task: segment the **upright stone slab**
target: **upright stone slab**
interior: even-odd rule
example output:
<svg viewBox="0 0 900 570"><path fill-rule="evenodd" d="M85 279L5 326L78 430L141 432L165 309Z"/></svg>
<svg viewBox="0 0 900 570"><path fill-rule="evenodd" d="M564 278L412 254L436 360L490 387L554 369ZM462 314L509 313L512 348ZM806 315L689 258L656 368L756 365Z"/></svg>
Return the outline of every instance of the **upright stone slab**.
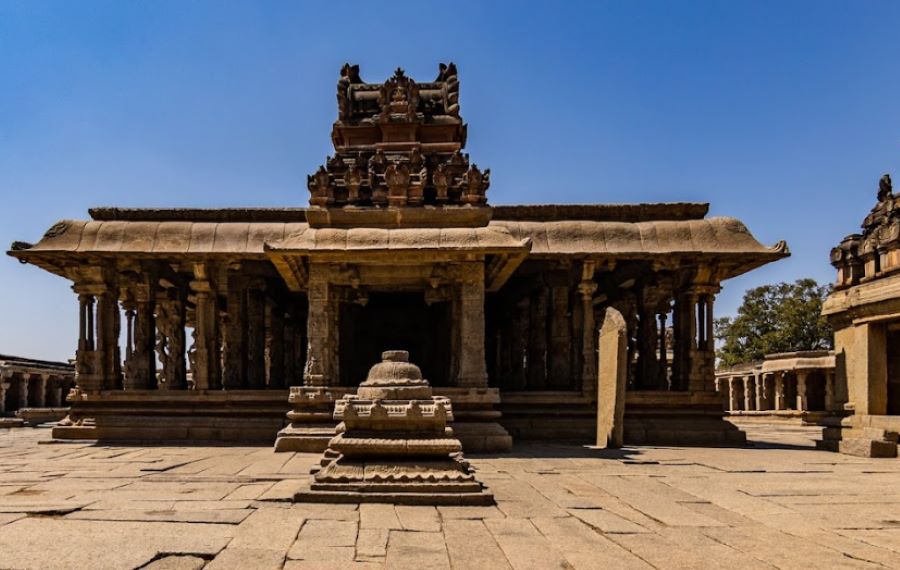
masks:
<svg viewBox="0 0 900 570"><path fill-rule="evenodd" d="M606 310L599 336L598 405L596 446L601 448L614 447L621 447L623 443L623 433L627 360L627 325L621 313L610 306Z"/></svg>

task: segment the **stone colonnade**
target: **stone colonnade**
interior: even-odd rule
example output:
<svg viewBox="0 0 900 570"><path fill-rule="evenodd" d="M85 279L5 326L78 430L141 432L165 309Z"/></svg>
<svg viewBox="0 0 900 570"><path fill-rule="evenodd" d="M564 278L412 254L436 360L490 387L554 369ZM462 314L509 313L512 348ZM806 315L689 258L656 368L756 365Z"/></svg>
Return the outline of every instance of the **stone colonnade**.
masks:
<svg viewBox="0 0 900 570"><path fill-rule="evenodd" d="M762 371L749 371L720 374L716 380L718 392L727 395L726 408L729 412L835 411L835 379L834 372L833 368ZM820 382L824 397L814 405L810 400L814 382Z"/></svg>
<svg viewBox="0 0 900 570"><path fill-rule="evenodd" d="M68 392L75 384L73 376L43 372L32 372L9 369L2 369L0 373L0 415L11 413L23 408L66 407L65 399Z"/></svg>
<svg viewBox="0 0 900 570"><path fill-rule="evenodd" d="M650 273L651 268L623 263L613 264L608 261L584 260L580 264L556 263L548 261L526 261L520 271L492 301L493 318L489 320L489 358L492 377L502 390L526 392L551 391L580 391L590 399L596 394L598 317L609 306L622 313L627 326L628 390L713 392L714 388L714 301L719 286L699 283L693 272L662 270Z"/></svg>
<svg viewBox="0 0 900 570"><path fill-rule="evenodd" d="M107 390L160 390L281 389L301 383L301 372L305 356L306 302L285 292L278 277L266 275L264 265L244 264L216 264L199 262L191 264L144 263L140 268L123 269L112 266L97 266L79 270L73 289L79 298L79 337L75 363L78 389L88 392ZM124 351L120 345L120 336L124 338Z"/></svg>

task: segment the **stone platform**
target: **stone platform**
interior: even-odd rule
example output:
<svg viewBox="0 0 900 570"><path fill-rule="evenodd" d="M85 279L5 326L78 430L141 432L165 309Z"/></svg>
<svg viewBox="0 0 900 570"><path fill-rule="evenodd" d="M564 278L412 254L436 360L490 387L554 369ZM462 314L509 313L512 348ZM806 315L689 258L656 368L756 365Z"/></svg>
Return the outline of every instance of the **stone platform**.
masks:
<svg viewBox="0 0 900 570"><path fill-rule="evenodd" d="M900 490L900 460L859 458L813 450L817 429L781 425L747 427L751 448L628 447L619 451L595 452L577 446L516 444L511 454L468 457L496 496L496 507L436 507L291 503L299 473L317 459L315 454L273 453L271 446L114 446L79 443L50 443L50 429L0 430L0 568L79 569L241 568L303 570L405 568L481 569L572 568L576 569L777 568L900 568Z"/></svg>

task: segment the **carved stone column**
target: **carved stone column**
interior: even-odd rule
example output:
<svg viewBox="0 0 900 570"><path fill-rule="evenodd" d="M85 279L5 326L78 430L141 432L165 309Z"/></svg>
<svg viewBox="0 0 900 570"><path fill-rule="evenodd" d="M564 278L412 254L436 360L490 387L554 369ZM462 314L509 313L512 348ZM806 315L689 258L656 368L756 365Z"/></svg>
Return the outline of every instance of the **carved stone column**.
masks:
<svg viewBox="0 0 900 570"><path fill-rule="evenodd" d="M662 312L658 315L659 323L658 347L659 353L658 361L659 375L658 385L663 389L671 389L668 372L668 357L666 328L667 318L667 309L666 312Z"/></svg>
<svg viewBox="0 0 900 570"><path fill-rule="evenodd" d="M743 377L744 387L744 408L747 412L755 409L754 403L755 405L753 378L750 374Z"/></svg>
<svg viewBox="0 0 900 570"><path fill-rule="evenodd" d="M195 330L196 340L194 348L193 372L194 390L200 390L221 389L221 372L220 367L221 359L218 343L218 318L215 293L205 264L196 264L194 269L195 279L190 285L195 297Z"/></svg>
<svg viewBox="0 0 900 570"><path fill-rule="evenodd" d="M29 385L29 374L19 374L18 380L19 384L19 397L18 408L20 409L28 407Z"/></svg>
<svg viewBox="0 0 900 570"><path fill-rule="evenodd" d="M593 263L590 263L590 277L586 279L584 274L578 289L582 299L582 360L581 391L586 394L595 395L597 390L597 365L598 355L595 343L596 334L595 330L593 303L593 296L597 289L597 283L593 281ZM585 274L588 270L586 261Z"/></svg>
<svg viewBox="0 0 900 570"><path fill-rule="evenodd" d="M117 292L113 287L106 286L99 292L97 303L97 351L101 353L102 363L103 389L115 389L121 387L121 361L119 344L120 328L120 317Z"/></svg>
<svg viewBox="0 0 900 570"><path fill-rule="evenodd" d="M729 395L729 411L739 411L741 408L739 394L737 387L738 382L740 378L734 377L728 377Z"/></svg>
<svg viewBox="0 0 900 570"><path fill-rule="evenodd" d="M181 390L187 387L186 377L187 371L185 352L186 343L185 326L185 307L183 293L174 287L163 293L161 298L157 302L157 354L162 365L160 389L173 390Z"/></svg>
<svg viewBox="0 0 900 570"><path fill-rule="evenodd" d="M124 389L129 390L141 390L152 389L156 387L156 361L154 349L156 331L155 316L155 276L149 274L142 277L141 282L133 285L130 291L133 307L130 311L133 316L131 327L132 336L130 350L126 353L124 381Z"/></svg>
<svg viewBox="0 0 900 570"><path fill-rule="evenodd" d="M550 316L550 328L549 361L550 379L549 386L553 389L564 389L572 384L571 356L572 344L572 338L570 326L570 290L567 282L568 274L551 275L550 302L551 307Z"/></svg>
<svg viewBox="0 0 900 570"><path fill-rule="evenodd" d="M775 371L774 376L775 392L774 396L775 402L775 410L778 411L785 410L785 396L783 371Z"/></svg>
<svg viewBox="0 0 900 570"><path fill-rule="evenodd" d="M269 388L284 388L286 384L285 377L285 344L286 340L285 313L281 305L273 299L268 299L267 304L268 320L267 349L268 372L267 376Z"/></svg>
<svg viewBox="0 0 900 570"><path fill-rule="evenodd" d="M223 319L223 359L222 382L225 389L239 389L245 386L246 357L245 348L245 327L246 319L244 283L243 277L235 270L229 270L227 274L226 313Z"/></svg>
<svg viewBox="0 0 900 570"><path fill-rule="evenodd" d="M49 379L49 374L40 374L39 380L37 384L38 390L36 401L37 407L47 407L47 398L46 398Z"/></svg>
<svg viewBox="0 0 900 570"><path fill-rule="evenodd" d="M247 382L246 387L252 389L264 389L266 373L265 350L266 341L265 318L265 282L261 279L256 279L248 284L246 312L247 316L247 335L246 339L247 353Z"/></svg>
<svg viewBox="0 0 900 570"><path fill-rule="evenodd" d="M514 307L512 321L507 329L509 333L509 367L506 368L512 389L523 389L530 388L523 363L527 344L530 302L525 298L518 301ZM460 312L459 320L463 319ZM542 379L546 382L547 378Z"/></svg>
<svg viewBox="0 0 900 570"><path fill-rule="evenodd" d="M528 321L523 320L522 324L527 323L527 337L528 343L527 356L527 372L528 376L527 383L530 389L541 389L546 385L548 368L547 331L548 305L548 298L547 289L542 286L539 290L535 291L531 298L526 298L522 300L524 311L528 313Z"/></svg>
<svg viewBox="0 0 900 570"><path fill-rule="evenodd" d="M460 335L459 374L456 385L463 387L487 387L488 383L485 354L484 281L484 265L481 261L459 263L460 317Z"/></svg>
<svg viewBox="0 0 900 570"><path fill-rule="evenodd" d="M117 295L103 282L78 282L72 288L79 296L80 313L79 318L79 341L76 353L76 381L80 388L88 392L94 392L117 387L120 374L120 367L118 361L118 343L119 325Z"/></svg>
<svg viewBox="0 0 900 570"><path fill-rule="evenodd" d="M320 264L312 263L309 270L308 297L309 307L307 321L307 334L308 342L307 359L304 371L304 383L308 386L331 386L339 384L339 379L332 368L332 361L331 352L334 348L329 345L333 335L331 329L334 325L334 320L332 316L334 305L331 301L333 294L329 285L327 269Z"/></svg>
<svg viewBox="0 0 900 570"><path fill-rule="evenodd" d="M805 371L798 371L796 374L796 405L798 411L808 411L807 383L808 373Z"/></svg>
<svg viewBox="0 0 900 570"><path fill-rule="evenodd" d="M765 394L765 382L762 374L754 374L755 391L756 409L760 411L767 409Z"/></svg>
<svg viewBox="0 0 900 570"><path fill-rule="evenodd" d="M4 375L0 375L0 413L6 413L6 392L10 386L8 380L8 376Z"/></svg>
<svg viewBox="0 0 900 570"><path fill-rule="evenodd" d="M697 349L697 328L696 309L697 295L691 291L683 291L676 296L674 315L675 339L673 366L673 383L681 390L694 389L694 359Z"/></svg>

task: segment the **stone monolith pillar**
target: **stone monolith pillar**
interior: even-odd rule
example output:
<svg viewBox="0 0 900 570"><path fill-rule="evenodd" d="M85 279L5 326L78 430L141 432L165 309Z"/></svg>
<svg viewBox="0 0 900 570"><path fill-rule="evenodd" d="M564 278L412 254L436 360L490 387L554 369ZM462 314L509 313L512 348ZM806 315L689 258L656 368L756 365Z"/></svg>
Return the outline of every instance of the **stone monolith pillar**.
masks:
<svg viewBox="0 0 900 570"><path fill-rule="evenodd" d="M623 443L626 376L627 370L627 325L621 313L610 306L606 311L599 335L598 400L597 433L596 446L600 448L621 447Z"/></svg>

